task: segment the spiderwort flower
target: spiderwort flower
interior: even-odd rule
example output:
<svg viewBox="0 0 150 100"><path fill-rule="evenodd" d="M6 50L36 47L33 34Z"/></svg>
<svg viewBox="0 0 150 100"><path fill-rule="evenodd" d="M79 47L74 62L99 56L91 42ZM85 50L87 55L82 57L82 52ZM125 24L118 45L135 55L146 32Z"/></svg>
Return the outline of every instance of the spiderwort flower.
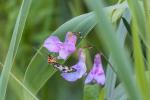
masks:
<svg viewBox="0 0 150 100"><path fill-rule="evenodd" d="M77 81L76 80L81 78L86 72L85 56L85 55L82 49L79 49L78 55L79 59L78 63L70 67L73 68L77 71L69 73L62 73L61 75L65 80L73 82L73 81Z"/></svg>
<svg viewBox="0 0 150 100"><path fill-rule="evenodd" d="M95 82L101 85L104 85L105 83L105 76L104 71L102 65L100 54L96 54L95 56L94 63L93 67L89 73L85 81L85 84L91 83Z"/></svg>
<svg viewBox="0 0 150 100"><path fill-rule="evenodd" d="M46 39L44 43L44 47L46 48L51 52L59 53L59 54L58 58L61 59L65 59L76 50L76 47L75 46L77 38L76 35L75 35L71 32L67 32L65 40L65 42L61 42L57 36L51 36Z"/></svg>

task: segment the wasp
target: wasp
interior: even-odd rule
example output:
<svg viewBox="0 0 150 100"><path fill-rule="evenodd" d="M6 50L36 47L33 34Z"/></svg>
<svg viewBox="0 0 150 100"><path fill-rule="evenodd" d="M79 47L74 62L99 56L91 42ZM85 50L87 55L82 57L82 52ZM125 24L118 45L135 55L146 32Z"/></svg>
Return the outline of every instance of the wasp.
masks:
<svg viewBox="0 0 150 100"><path fill-rule="evenodd" d="M53 65L54 67L55 68L59 70L60 72L67 73L75 72L76 70L77 69L71 68L69 67L61 64L57 62L56 58L51 56L52 55L48 55L48 63Z"/></svg>

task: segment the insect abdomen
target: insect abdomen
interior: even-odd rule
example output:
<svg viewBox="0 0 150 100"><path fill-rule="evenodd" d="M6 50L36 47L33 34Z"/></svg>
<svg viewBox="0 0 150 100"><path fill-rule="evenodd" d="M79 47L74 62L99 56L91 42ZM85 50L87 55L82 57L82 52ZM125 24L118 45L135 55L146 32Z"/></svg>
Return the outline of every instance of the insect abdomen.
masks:
<svg viewBox="0 0 150 100"><path fill-rule="evenodd" d="M69 66L65 66L58 63L53 63L53 66L56 68L60 71L66 73L75 72L76 70L76 69L68 67Z"/></svg>

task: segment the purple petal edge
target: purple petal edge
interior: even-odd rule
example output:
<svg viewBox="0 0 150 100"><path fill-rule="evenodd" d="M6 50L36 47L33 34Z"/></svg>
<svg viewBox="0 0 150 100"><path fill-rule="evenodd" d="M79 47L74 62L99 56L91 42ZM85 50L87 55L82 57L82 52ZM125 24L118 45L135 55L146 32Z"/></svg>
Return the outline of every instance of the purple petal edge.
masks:
<svg viewBox="0 0 150 100"><path fill-rule="evenodd" d="M84 59L79 59L79 60L77 64L73 66L70 67L76 69L76 72L66 73L62 73L61 75L64 79L68 81L73 82L81 78L82 78L82 77L86 72L86 68L85 59L85 53L84 55L83 50L79 50L79 54L81 53L83 55L79 55L79 57L79 58L83 58ZM80 57L83 56L84 56L84 57Z"/></svg>
<svg viewBox="0 0 150 100"><path fill-rule="evenodd" d="M102 66L100 54L96 54L95 56L94 63L93 67L89 73L86 78L85 83L86 84L93 83L91 82L96 81L98 84L103 85L105 84L105 76L104 71Z"/></svg>

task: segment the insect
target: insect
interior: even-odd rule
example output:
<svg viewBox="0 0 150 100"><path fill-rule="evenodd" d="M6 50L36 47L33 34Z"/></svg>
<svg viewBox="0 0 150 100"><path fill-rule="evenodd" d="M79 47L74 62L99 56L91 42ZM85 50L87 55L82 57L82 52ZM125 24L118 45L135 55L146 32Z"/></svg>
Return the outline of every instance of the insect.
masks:
<svg viewBox="0 0 150 100"><path fill-rule="evenodd" d="M74 72L77 70L73 68L71 68L69 67L61 64L57 62L56 58L51 56L52 55L48 55L48 63L51 64L57 69L61 72L65 73L69 73Z"/></svg>
<svg viewBox="0 0 150 100"><path fill-rule="evenodd" d="M79 38L83 38L81 34L81 32L71 32Z"/></svg>

